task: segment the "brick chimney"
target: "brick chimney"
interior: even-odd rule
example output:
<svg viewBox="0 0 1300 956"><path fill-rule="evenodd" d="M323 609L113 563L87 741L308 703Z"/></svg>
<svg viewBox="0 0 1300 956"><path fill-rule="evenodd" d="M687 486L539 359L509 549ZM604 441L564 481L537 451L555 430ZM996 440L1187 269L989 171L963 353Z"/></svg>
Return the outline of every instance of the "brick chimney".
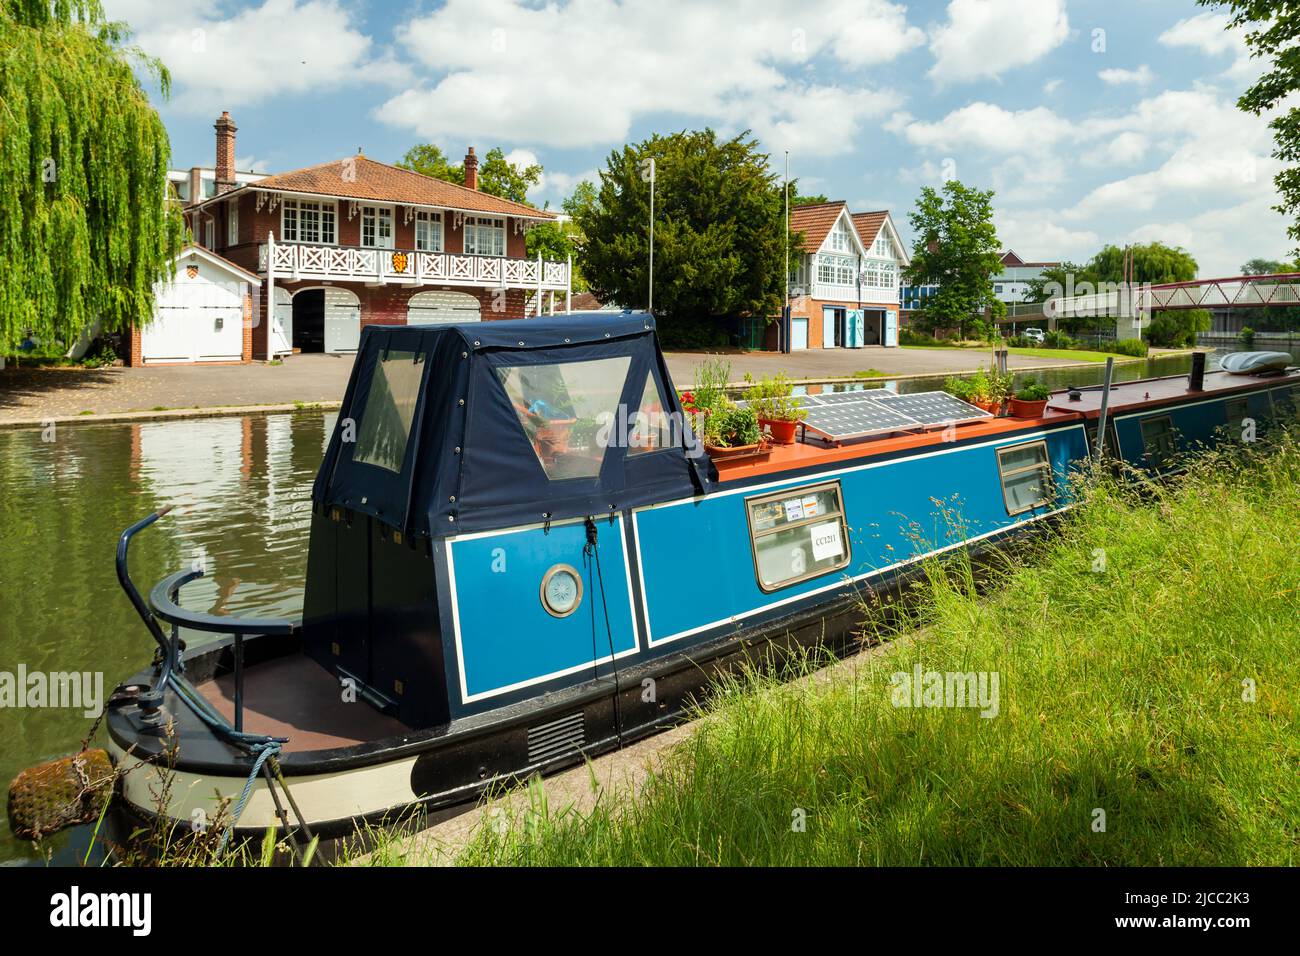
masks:
<svg viewBox="0 0 1300 956"><path fill-rule="evenodd" d="M475 154L474 147L470 146L464 160L464 185L470 189L477 190L478 186L478 159Z"/></svg>
<svg viewBox="0 0 1300 956"><path fill-rule="evenodd" d="M214 125L216 132L216 154L215 177L216 193L219 195L235 187L235 134L238 130L227 111L223 112Z"/></svg>

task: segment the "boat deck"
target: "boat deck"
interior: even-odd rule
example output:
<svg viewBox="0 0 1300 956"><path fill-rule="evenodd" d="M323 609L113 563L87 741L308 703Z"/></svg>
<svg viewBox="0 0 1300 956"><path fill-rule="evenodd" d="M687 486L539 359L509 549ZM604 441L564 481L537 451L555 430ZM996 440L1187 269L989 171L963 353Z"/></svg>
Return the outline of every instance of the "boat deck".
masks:
<svg viewBox="0 0 1300 956"><path fill-rule="evenodd" d="M831 446L799 442L774 446L770 455L762 458L721 459L715 462L720 482L732 481L941 445L945 443L944 430L937 428L923 432L912 432ZM1193 395L1207 397L1300 383L1300 370L1290 368L1287 373L1265 376L1233 375L1223 371L1206 372L1202 392L1190 392L1187 374L1112 384L1108 414L1125 413L1186 400ZM1102 395L1101 386L1081 388L1079 401L1070 401L1066 389L1053 392L1043 415L1037 418L985 418L957 424L958 438L962 440L995 436L1033 430L1065 422L1095 419L1099 414Z"/></svg>
<svg viewBox="0 0 1300 956"><path fill-rule="evenodd" d="M338 680L313 660L302 655L294 654L246 668L244 682L244 732L288 738L284 752L307 752L351 746L411 732L409 727L396 719L384 715L362 701L347 703L343 702ZM234 717L234 682L233 673L196 685L199 692L230 722Z"/></svg>

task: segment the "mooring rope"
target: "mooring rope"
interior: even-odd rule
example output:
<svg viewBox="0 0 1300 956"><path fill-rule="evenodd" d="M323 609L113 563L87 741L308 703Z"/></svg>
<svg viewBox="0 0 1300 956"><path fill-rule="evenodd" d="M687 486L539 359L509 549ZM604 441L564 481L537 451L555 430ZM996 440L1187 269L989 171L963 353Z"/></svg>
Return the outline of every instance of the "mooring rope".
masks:
<svg viewBox="0 0 1300 956"><path fill-rule="evenodd" d="M264 743L251 744L249 749L257 755L231 819L229 826L223 832L218 848L218 854L224 851L227 842L230 835L234 830L249 800L254 781L261 772L264 764L267 760L280 752L282 746L277 740L269 739Z"/></svg>

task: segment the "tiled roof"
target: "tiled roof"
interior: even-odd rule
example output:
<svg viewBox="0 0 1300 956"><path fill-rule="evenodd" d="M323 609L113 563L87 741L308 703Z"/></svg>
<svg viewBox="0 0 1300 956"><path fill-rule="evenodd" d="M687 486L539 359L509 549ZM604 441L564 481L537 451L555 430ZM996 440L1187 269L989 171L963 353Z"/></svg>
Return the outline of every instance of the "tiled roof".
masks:
<svg viewBox="0 0 1300 956"><path fill-rule="evenodd" d="M846 205L843 200L821 204L795 206L790 209L790 228L792 232L802 232L804 236L804 252L815 253L819 249Z"/></svg>
<svg viewBox="0 0 1300 956"><path fill-rule="evenodd" d="M1011 250L1003 254L1000 261L1004 266L1017 267L1040 268L1053 268L1061 266L1061 262L1029 262L1024 260Z"/></svg>
<svg viewBox="0 0 1300 956"><path fill-rule="evenodd" d="M367 158L358 155L314 166L270 176L244 188L284 191L381 202L434 206L466 211L554 220L555 214Z"/></svg>
<svg viewBox="0 0 1300 956"><path fill-rule="evenodd" d="M851 218L862 242L865 247L870 250L889 214L884 210L880 211L851 214Z"/></svg>

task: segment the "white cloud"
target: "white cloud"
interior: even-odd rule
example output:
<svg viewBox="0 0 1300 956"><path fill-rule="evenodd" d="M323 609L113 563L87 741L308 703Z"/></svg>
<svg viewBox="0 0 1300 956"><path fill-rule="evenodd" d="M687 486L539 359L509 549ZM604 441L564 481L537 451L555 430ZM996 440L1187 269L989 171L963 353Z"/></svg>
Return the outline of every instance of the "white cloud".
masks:
<svg viewBox="0 0 1300 956"><path fill-rule="evenodd" d="M942 150L954 150L965 147L974 147L994 153L1015 153L1025 149L1040 150L1051 146L1071 134L1072 124L1047 107L1035 107L1027 110L1011 111L995 104L980 101L951 112L936 122L912 121L902 127L903 134L913 145Z"/></svg>
<svg viewBox="0 0 1300 956"><path fill-rule="evenodd" d="M1086 228L1073 228L1060 223L1052 209L1044 207L1010 213L996 212L994 218L999 238L1004 248L1011 248L1030 261L1087 261L1097 250L1104 241L1096 232Z"/></svg>
<svg viewBox="0 0 1300 956"><path fill-rule="evenodd" d="M1241 264L1256 256L1271 258L1288 258L1294 245L1286 236L1286 222L1281 215L1270 208L1274 200L1271 191L1259 190L1241 202L1210 209L1185 218L1151 221L1134 228L1126 238L1133 242L1159 241L1186 248L1198 261L1198 274L1203 277L1238 275Z"/></svg>
<svg viewBox="0 0 1300 956"><path fill-rule="evenodd" d="M1099 71L1098 76L1103 82L1109 85L1125 85L1130 84L1140 86L1147 86L1154 80L1155 75L1146 64L1142 64L1138 69L1132 70L1117 68L1106 69Z"/></svg>
<svg viewBox="0 0 1300 956"><path fill-rule="evenodd" d="M1055 93L1057 89L1059 89L1063 82L1063 80L1059 78L1055 78L1045 82L1042 89L1044 94L1049 96Z"/></svg>
<svg viewBox="0 0 1300 956"><path fill-rule="evenodd" d="M1183 47L1197 50L1206 55L1219 57L1231 53L1232 63L1222 74L1224 80L1240 86L1253 82L1261 73L1261 63L1251 59L1242 30L1228 28L1229 18L1226 14L1206 12L1179 21L1157 38L1159 43L1168 47Z"/></svg>
<svg viewBox="0 0 1300 956"><path fill-rule="evenodd" d="M920 30L907 24L903 7L885 0L817 0L795 9L777 0L755 0L724 6L707 6L685 0L662 0L654 5L620 4L612 0L581 0L537 6L522 0L448 0L446 5L412 21L402 35L404 48L429 71L429 80L393 96L376 111L380 120L431 139L501 138L568 148L623 141L638 117L671 115L759 131L772 150L824 141L818 137L853 137L864 118L881 115L898 104L895 96L872 91L848 76L866 66L887 62L924 42ZM835 86L790 80L783 70L830 59L842 79ZM841 115L827 105L838 98Z"/></svg>
<svg viewBox="0 0 1300 956"><path fill-rule="evenodd" d="M1037 0L1029 4L1021 0L952 0L948 6L948 21L933 31L929 48L937 60L928 75L939 83L962 82L999 77L1005 71L1037 61L1062 44L1070 34L1064 0Z"/></svg>
<svg viewBox="0 0 1300 956"><path fill-rule="evenodd" d="M108 18L126 20L135 29L135 42L148 53L161 59L171 72L174 85L173 105L186 111L212 114L287 94L320 94L347 84L401 82L406 70L388 53L376 50L374 42L353 23L353 15L337 0L265 0L261 4L234 11L228 3L197 6L159 0L105 0Z"/></svg>

